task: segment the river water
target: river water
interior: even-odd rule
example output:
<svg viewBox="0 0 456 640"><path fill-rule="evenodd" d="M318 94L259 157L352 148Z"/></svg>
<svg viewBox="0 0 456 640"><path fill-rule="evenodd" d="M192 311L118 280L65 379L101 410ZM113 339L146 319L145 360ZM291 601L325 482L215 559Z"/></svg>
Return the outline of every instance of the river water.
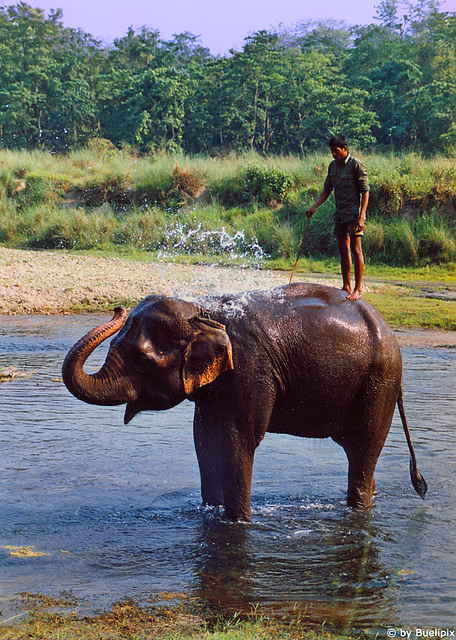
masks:
<svg viewBox="0 0 456 640"><path fill-rule="evenodd" d="M352 628L379 630L381 635L394 626L456 628L456 399L456 351L448 348L403 348L406 408L421 470L430 487L424 502L412 490L408 469L408 449L397 412L376 472L378 494L370 513L355 513L345 507L347 466L344 451L330 440L318 441L268 434L256 453L252 495L253 519L251 524L224 523L217 512L201 507L197 463L192 440L193 405L188 401L167 412L140 414L126 428L123 424L123 408L89 406L71 397L61 381L60 367L67 350L88 330L107 318L93 315L54 317L2 317L0 332L0 368L13 365L25 375L0 384L1 424L0 566L3 603L10 595L26 591L55 596L70 591L88 611L105 608L127 595L141 601L162 592L186 592L236 612L257 604L275 611L292 611L315 623L326 621ZM37 557L15 557L7 547L32 547ZM90 359L87 370L95 370L105 358L103 345Z"/></svg>

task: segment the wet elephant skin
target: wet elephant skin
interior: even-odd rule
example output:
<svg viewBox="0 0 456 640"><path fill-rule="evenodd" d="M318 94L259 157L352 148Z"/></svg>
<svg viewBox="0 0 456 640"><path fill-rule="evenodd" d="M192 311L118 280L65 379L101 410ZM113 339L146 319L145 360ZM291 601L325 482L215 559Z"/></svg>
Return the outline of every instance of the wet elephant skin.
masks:
<svg viewBox="0 0 456 640"><path fill-rule="evenodd" d="M254 453L267 431L314 438L330 437L344 448L349 462L347 504L355 508L368 508L375 487L374 470L389 430L395 407L398 403L412 459L412 483L423 498L426 486L416 467L416 461L403 408L401 352L393 333L381 315L365 301L348 301L343 291L326 286L297 283L265 291L255 291L233 295L211 296L197 302L153 295L146 298L127 316L126 309L118 308L110 322L91 331L70 350L63 365L63 379L69 390L80 399L90 403L105 405L126 404L125 420L127 424L139 411L168 409L187 398L195 402L194 436L201 477L202 499L208 505L223 506L229 520L250 519L250 491ZM116 332L104 365L95 375L85 374L83 363L98 344Z"/></svg>

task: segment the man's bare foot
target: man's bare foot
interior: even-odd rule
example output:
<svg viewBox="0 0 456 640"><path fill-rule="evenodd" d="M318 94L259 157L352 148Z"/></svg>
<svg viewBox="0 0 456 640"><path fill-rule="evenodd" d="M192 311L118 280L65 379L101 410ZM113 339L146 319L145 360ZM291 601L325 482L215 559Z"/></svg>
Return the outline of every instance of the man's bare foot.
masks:
<svg viewBox="0 0 456 640"><path fill-rule="evenodd" d="M352 292L351 287L348 285L342 287L342 290L347 292L350 295Z"/></svg>
<svg viewBox="0 0 456 640"><path fill-rule="evenodd" d="M362 295L360 290L356 289L354 291L347 296L347 299L354 301L361 299Z"/></svg>

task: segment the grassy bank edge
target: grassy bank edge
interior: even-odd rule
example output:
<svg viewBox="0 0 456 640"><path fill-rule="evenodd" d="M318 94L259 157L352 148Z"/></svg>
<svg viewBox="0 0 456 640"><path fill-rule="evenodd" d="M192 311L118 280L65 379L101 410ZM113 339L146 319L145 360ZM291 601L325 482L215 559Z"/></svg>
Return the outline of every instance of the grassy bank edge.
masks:
<svg viewBox="0 0 456 640"><path fill-rule="evenodd" d="M378 638L378 630L351 630L348 623L345 630L338 630L325 622L314 624L306 617L297 612L269 615L256 608L249 613L231 613L221 612L197 599L179 594L177 604L144 606L128 598L116 604L109 610L85 616L77 614L77 602L73 611L67 602L64 606L69 611L54 613L58 600L37 594L27 594L22 606L29 606L28 611L0 622L0 640L36 639L57 640L196 640L259 640L272 638L276 640L349 640Z"/></svg>
<svg viewBox="0 0 456 640"><path fill-rule="evenodd" d="M131 247L153 251L163 248L171 251L177 242L183 251L191 253L198 251L216 256L222 252L229 235L237 250L252 255L261 251L280 260L294 255L303 236L306 223L305 211L315 200L320 192L330 158L329 153L262 158L253 153L217 158L162 154L151 156L139 156L98 145L63 156L36 152L0 151L0 240L18 248L118 249ZM366 156L371 185L364 244L366 255L374 262L385 261L391 264L432 265L456 261L456 176L453 159L442 157L425 158L412 154ZM337 247L332 232L333 199L329 198L313 218L305 248L313 254L336 255Z"/></svg>

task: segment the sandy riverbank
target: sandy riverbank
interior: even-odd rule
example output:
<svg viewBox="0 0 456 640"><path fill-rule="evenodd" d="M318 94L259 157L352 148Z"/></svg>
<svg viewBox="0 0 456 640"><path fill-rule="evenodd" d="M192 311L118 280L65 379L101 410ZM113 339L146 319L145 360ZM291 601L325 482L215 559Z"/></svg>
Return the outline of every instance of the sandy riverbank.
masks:
<svg viewBox="0 0 456 640"><path fill-rule="evenodd" d="M141 262L122 258L110 257L82 256L64 252L36 251L0 248L0 315L36 314L61 314L70 313L79 308L91 308L111 310L115 305L127 301L131 304L135 304L151 293L190 297L199 297L210 293L235 292L254 289L265 289L288 283L289 273L263 270L208 266L185 265L153 261ZM423 346L456 346L456 332L398 330L397 334L401 344L415 344ZM306 276L306 281L319 282L332 286L340 286L339 280ZM365 285L367 289L376 285Z"/></svg>
<svg viewBox="0 0 456 640"><path fill-rule="evenodd" d="M236 292L254 289L264 289L288 283L289 274L275 271L222 267L185 265L153 261L142 262L113 257L81 256L64 252L36 251L0 248L0 313L9 315L22 314L55 314L68 313L79 307L111 308L120 302L128 300L135 304L150 294L159 294L200 297L210 293ZM338 286L336 277L334 281L322 280L327 284Z"/></svg>

